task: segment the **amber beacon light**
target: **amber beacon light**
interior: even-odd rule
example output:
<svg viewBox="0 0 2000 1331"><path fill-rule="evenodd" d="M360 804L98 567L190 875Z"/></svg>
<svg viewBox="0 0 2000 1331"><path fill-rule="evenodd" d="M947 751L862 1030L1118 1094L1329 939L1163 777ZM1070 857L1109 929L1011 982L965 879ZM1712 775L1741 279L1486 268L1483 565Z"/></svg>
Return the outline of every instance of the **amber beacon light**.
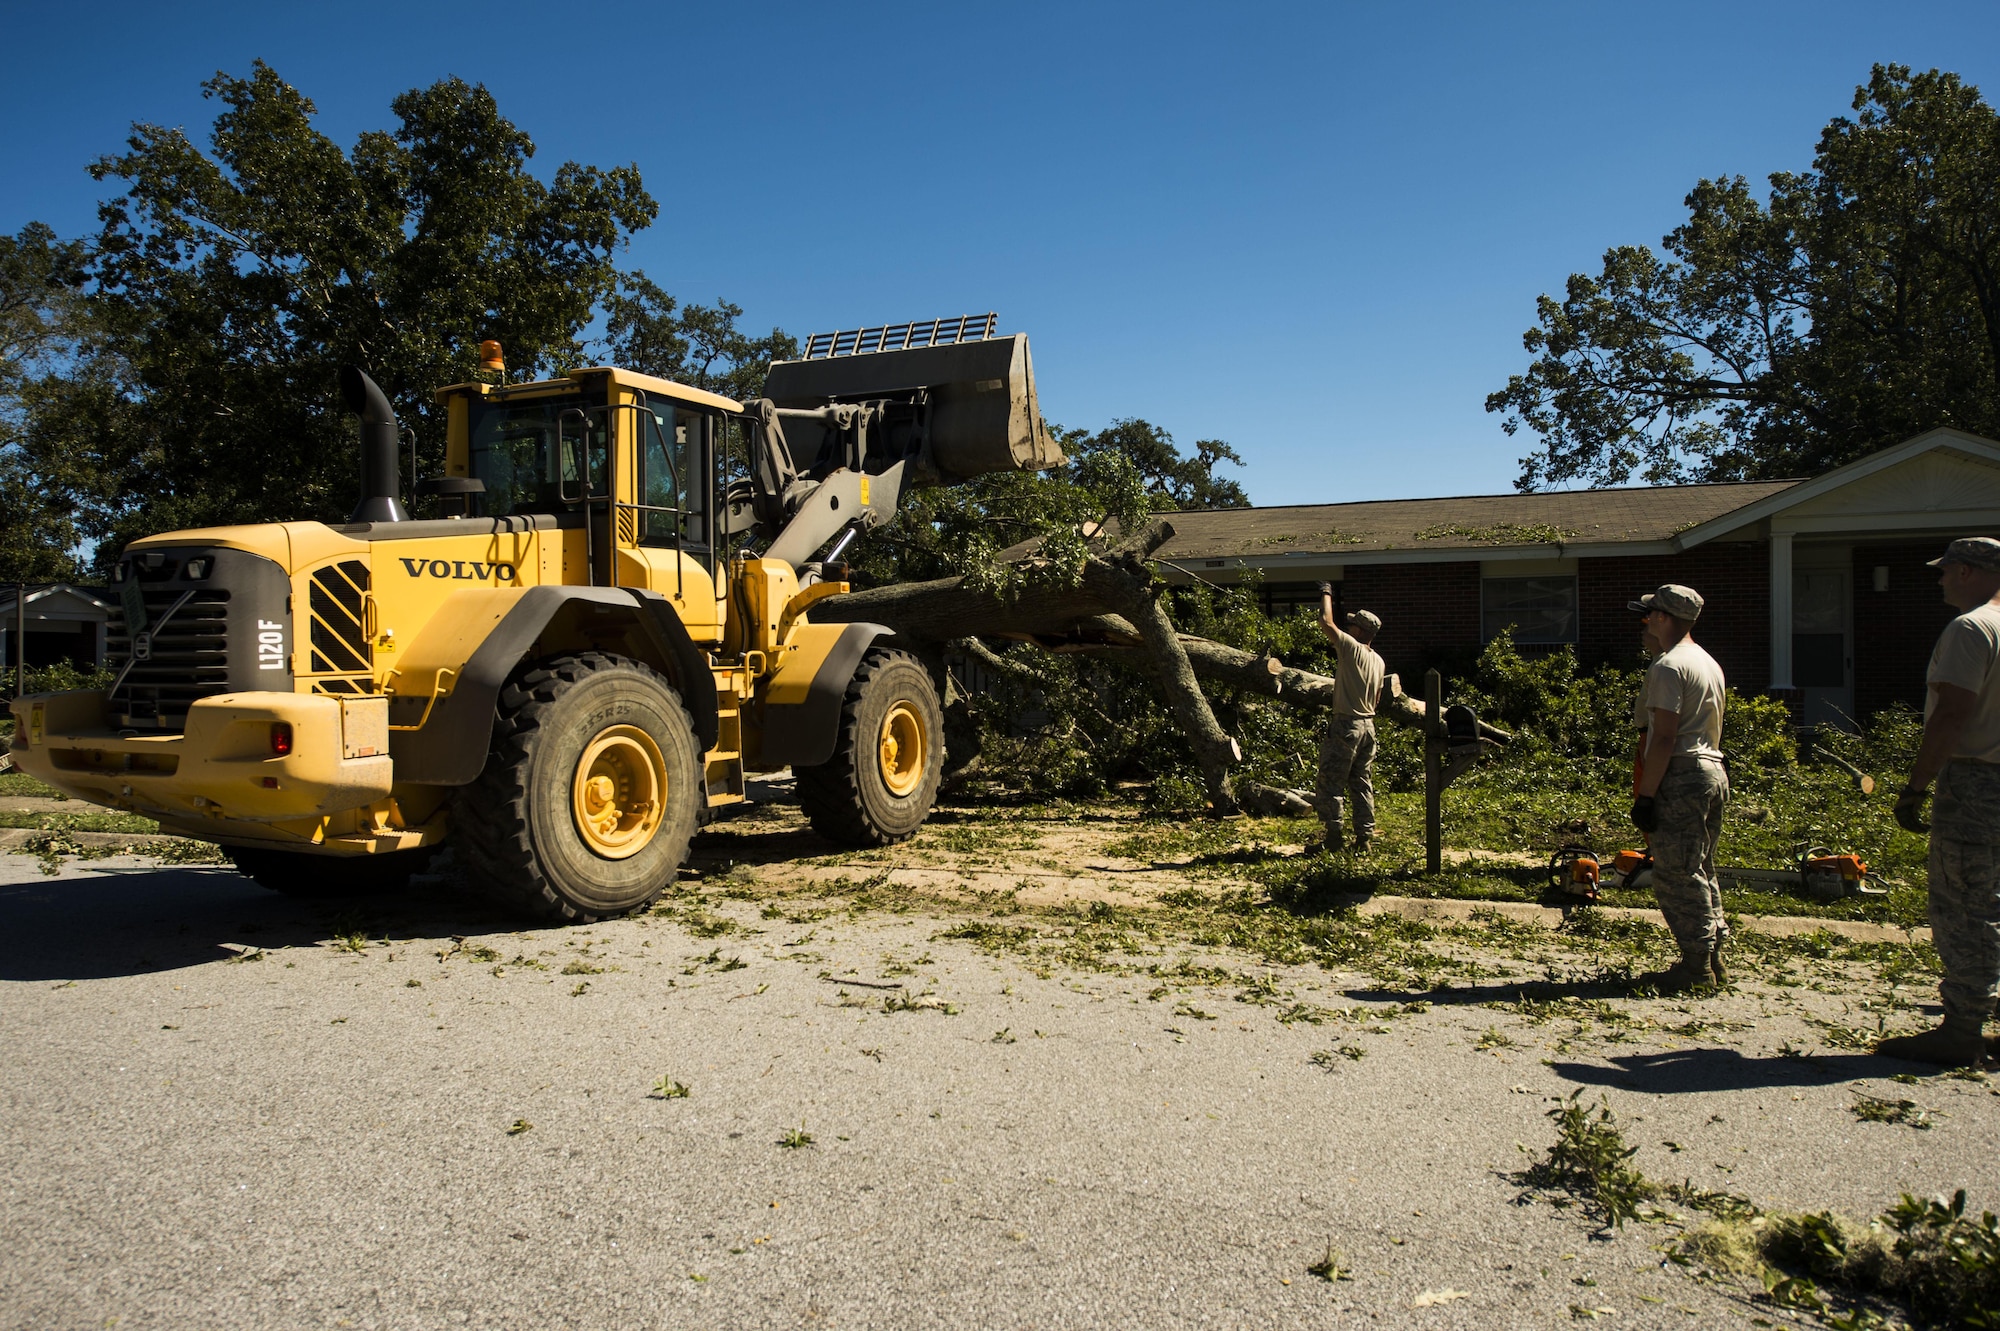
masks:
<svg viewBox="0 0 2000 1331"><path fill-rule="evenodd" d="M480 367L483 371L488 371L503 375L505 371L504 358L501 343L496 340L484 340L479 345Z"/></svg>

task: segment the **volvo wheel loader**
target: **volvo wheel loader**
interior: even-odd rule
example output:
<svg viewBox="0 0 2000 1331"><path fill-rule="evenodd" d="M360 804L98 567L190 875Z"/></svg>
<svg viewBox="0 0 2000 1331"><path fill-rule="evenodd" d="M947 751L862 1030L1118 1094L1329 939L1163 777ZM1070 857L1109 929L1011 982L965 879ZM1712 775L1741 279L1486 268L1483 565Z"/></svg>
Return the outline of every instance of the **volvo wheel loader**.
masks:
<svg viewBox="0 0 2000 1331"><path fill-rule="evenodd" d="M321 895L399 888L445 844L473 883L544 919L586 922L645 906L672 880L699 825L745 799L745 775L790 768L813 828L841 844L882 846L911 836L932 808L944 752L938 691L928 670L880 625L813 623L812 606L849 589L838 556L853 535L890 519L904 489L1062 461L1039 415L1026 335L996 336L991 315L816 335L803 358L771 366L765 398L746 403L616 367L587 368L544 382L507 382L496 343L481 349L497 379L438 389L448 437L444 473L416 486L443 516L413 520L400 497L399 423L380 389L357 367L341 371L341 396L361 421L362 501L347 523L285 522L176 532L137 540L121 554L112 579L124 620L110 636L116 675L110 689L31 695L14 701L14 763L71 796L158 819L164 832L219 843L247 875L276 890Z"/></svg>

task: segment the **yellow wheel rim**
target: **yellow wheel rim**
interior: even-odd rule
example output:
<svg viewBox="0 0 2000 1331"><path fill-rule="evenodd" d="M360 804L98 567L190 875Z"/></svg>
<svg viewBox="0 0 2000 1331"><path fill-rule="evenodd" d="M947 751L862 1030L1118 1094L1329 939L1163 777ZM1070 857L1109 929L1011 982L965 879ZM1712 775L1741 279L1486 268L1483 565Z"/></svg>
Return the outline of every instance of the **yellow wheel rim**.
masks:
<svg viewBox="0 0 2000 1331"><path fill-rule="evenodd" d="M613 860L631 857L648 845L661 824L667 796L666 766L660 750L651 737L636 727L618 724L599 733L586 747L577 763L572 792L573 817L586 845L599 856Z"/></svg>
<svg viewBox="0 0 2000 1331"><path fill-rule="evenodd" d="M909 703L900 701L890 708L881 725L878 747L879 770L884 784L893 796L903 797L912 794L922 782L927 763L927 737L921 715Z"/></svg>

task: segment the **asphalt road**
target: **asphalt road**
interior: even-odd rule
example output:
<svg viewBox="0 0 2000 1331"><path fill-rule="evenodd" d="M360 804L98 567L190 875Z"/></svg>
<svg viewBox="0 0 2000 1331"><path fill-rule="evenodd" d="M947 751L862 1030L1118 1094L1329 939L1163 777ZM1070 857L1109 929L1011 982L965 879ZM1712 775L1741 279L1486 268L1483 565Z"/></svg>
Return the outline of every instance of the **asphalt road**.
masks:
<svg viewBox="0 0 2000 1331"><path fill-rule="evenodd" d="M1790 1007L1757 990L1681 1006L1704 1018L1745 1023L1728 1044L1680 1040L1554 1053L1549 1030L1464 1002L1382 1021L1287 1025L1220 989L1151 997L1153 980L1030 966L939 935L950 921L873 914L796 924L729 902L737 931L703 938L662 917L525 933L448 894L361 912L289 902L226 871L104 860L47 879L22 855L0 859L0 1327L1553 1327L1596 1313L1618 1327L1736 1326L1784 1317L1661 1262L1662 1230L1641 1225L1604 1240L1575 1212L1522 1200L1509 1175L1552 1140L1546 1110L1579 1085L1609 1095L1648 1174L1742 1192L1762 1202L1874 1215L1903 1191L1970 1190L1976 1207L2000 1196L2000 1099L1978 1082L1887 1083L1900 1066L1858 1054L1777 1052L1809 1033ZM1257 967L1297 999L1328 1006L1382 1002L1359 976ZM1855 1120L1855 1090L1916 1097L1943 1114L1929 1131ZM1331 1284L1306 1273L1333 1243L1354 1278ZM649 1095L661 1077L686 1085L684 1098ZM1476 1047L1489 1027L1518 1046Z"/></svg>

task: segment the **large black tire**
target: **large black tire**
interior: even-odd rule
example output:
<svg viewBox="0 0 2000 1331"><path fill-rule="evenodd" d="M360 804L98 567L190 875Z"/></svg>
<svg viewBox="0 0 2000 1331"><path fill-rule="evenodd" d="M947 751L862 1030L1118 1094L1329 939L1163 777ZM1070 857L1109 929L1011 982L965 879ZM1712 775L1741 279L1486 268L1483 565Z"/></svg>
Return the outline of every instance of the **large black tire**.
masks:
<svg viewBox="0 0 2000 1331"><path fill-rule="evenodd" d="M401 893L408 889L410 877L426 869L435 852L431 848L358 856L334 856L260 847L224 846L240 873L268 889L302 899L335 900Z"/></svg>
<svg viewBox="0 0 2000 1331"><path fill-rule="evenodd" d="M475 782L452 793L453 844L469 877L506 905L555 922L590 923L643 908L671 883L685 857L705 799L703 755L679 696L662 676L639 662L594 652L556 658L528 669L503 688L486 768Z"/></svg>
<svg viewBox="0 0 2000 1331"><path fill-rule="evenodd" d="M856 847L880 847L905 840L916 832L935 805L945 752L942 712L931 676L916 658L905 652L875 647L864 658L845 692L834 753L826 764L794 767L800 801L816 832L832 841Z"/></svg>

